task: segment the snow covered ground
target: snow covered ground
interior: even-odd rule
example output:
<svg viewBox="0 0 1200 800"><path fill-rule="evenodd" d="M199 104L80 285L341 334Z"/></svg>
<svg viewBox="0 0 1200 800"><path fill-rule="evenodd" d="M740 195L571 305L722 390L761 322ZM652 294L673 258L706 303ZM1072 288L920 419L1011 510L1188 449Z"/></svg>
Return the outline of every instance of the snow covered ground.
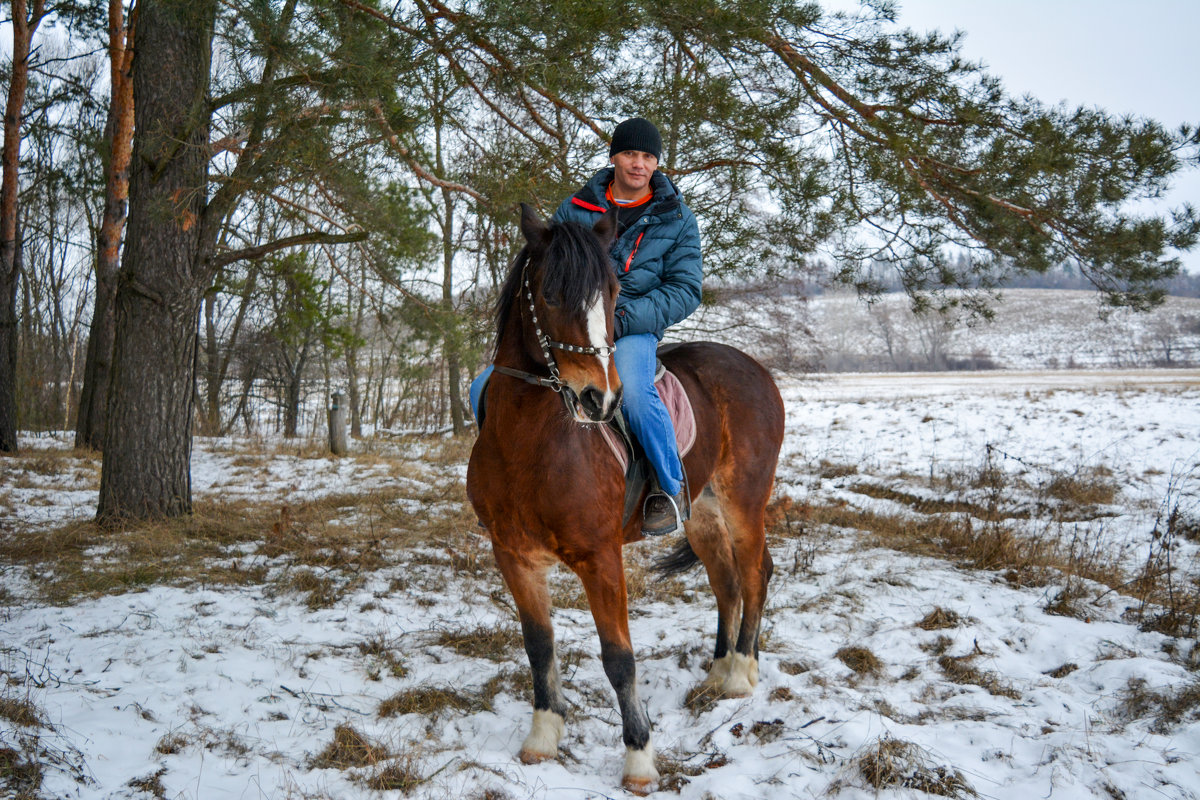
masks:
<svg viewBox="0 0 1200 800"><path fill-rule="evenodd" d="M263 578L241 584L153 585L52 606L40 598L53 569L0 563L0 669L8 676L1 697L30 703L43 717L43 727L21 727L0 716L0 750L41 753L44 797L67 798L620 798L621 724L601 665L594 628L569 575L555 577L556 630L572 712L558 760L527 767L514 758L530 722L527 669L514 615L482 535L461 511L462 447L445 456L443 440L410 438L372 444L339 461L284 442L197 441L193 482L199 499L280 506L351 493L396 490L378 515L358 511L356 525L387 525L413 514L453 519L449 531L385 556L381 566L347 581L332 603L314 606L299 592L280 592L273 577L290 569L286 555L251 541L231 545L224 556ZM689 703L689 691L705 676L716 612L700 571L666 582L646 577L643 563L665 546L659 542L630 545L633 631L641 693L653 721L665 798L769 798L922 796L921 788L998 798L1200 798L1200 722L1195 701L1168 719L1168 702L1199 694L1197 642L1141 630L1125 613L1131 597L1090 584L1077 616L1046 613L1063 584L1010 582L999 570L968 569L952 560L899 552L852 528L829 524L816 512L799 513L770 539L776 567L764 630L760 682L752 698ZM1200 371L861 374L780 380L789 419L776 490L796 508L921 516L906 498L982 503L971 477L998 470L1005 506L1031 513L1005 520L1019 532L1048 531L1107 549L1132 572L1146 559L1164 503L1195 515L1200 474ZM19 537L92 516L98 478L95 460L50 458L68 446L64 437L28 437L26 459L1 474L0 536ZM1064 476L1112 482L1113 496L1050 522L1051 484ZM328 755L341 725L382 749L355 768ZM1195 570L1196 542L1179 540L1174 564ZM890 787L876 790L867 779L892 764Z"/></svg>

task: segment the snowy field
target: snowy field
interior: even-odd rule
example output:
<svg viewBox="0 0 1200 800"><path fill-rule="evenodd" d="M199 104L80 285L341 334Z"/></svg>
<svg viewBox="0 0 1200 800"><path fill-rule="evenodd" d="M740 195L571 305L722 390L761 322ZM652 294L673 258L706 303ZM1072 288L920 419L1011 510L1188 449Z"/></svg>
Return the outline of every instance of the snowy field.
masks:
<svg viewBox="0 0 1200 800"><path fill-rule="evenodd" d="M1002 529L1016 536L1068 539L1135 575L1160 544L1166 510L1196 521L1200 473L1200 371L848 374L781 380L789 421L777 482L780 515L769 537L776 568L765 622L759 686L750 699L698 699L689 693L704 676L715 627L715 606L700 572L661 582L642 566L666 544L631 544L632 623L641 694L650 712L663 780L658 796L729 799L918 797L927 789L950 795L1001 798L1200 798L1200 648L1193 639L1140 629L1128 613L1133 596L1084 579L1060 605L1069 583L1050 574L1039 582L889 545L880 532L845 523L855 515ZM39 753L43 771L40 796L59 798L620 798L621 730L590 618L570 575L555 576L556 630L571 713L558 760L527 767L514 758L530 722L528 672L513 611L483 537L462 505L466 447L434 437L365 443L340 461L320 455L312 444L198 439L192 476L198 503L269 510L280 522L209 557L246 580L157 581L47 602L57 569L30 561L0 563L0 667L8 676L2 697L36 708L40 724L22 726L0 717L0 753ZM65 454L66 439L39 435L22 440L26 455L0 472L0 535L10 541L80 524L94 513L99 461ZM321 533L353 529L389 543L387 530L440 519L401 547L383 547L370 570L312 570L334 587L325 603L285 576L301 573L281 537L300 541L317 528L290 530L284 509L324 502L347 506ZM1179 536L1171 552L1181 586L1196 573L1196 540ZM120 546L85 548L96 564L121 558ZM1111 489L1073 499L1056 486ZM350 495L374 495L374 504L355 506Z"/></svg>

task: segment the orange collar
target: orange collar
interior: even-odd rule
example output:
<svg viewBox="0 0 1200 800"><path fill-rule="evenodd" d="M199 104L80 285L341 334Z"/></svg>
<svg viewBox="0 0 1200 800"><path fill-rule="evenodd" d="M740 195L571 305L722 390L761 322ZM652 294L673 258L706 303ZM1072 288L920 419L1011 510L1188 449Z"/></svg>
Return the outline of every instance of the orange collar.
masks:
<svg viewBox="0 0 1200 800"><path fill-rule="evenodd" d="M645 196L634 201L619 203L613 197L611 188L612 184L609 182L605 196L610 205L620 208L633 208L644 204L653 198L653 191L648 192Z"/></svg>

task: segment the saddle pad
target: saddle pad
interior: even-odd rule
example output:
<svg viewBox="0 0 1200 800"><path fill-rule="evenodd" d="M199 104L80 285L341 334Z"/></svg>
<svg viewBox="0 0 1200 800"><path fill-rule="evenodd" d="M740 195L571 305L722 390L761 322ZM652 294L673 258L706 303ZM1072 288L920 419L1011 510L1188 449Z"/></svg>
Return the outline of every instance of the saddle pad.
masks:
<svg viewBox="0 0 1200 800"><path fill-rule="evenodd" d="M673 373L664 370L661 377L656 381L655 386L670 416L673 426L680 459L686 455L694 445L696 438L696 423L690 401L682 385ZM614 431L607 425L600 425L599 428L623 472L627 472L629 456L624 445Z"/></svg>

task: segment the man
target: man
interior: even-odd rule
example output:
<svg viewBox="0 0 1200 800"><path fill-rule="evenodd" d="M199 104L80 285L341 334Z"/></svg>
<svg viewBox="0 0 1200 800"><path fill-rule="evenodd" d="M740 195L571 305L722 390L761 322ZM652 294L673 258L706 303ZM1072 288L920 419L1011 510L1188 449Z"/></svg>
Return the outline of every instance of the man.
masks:
<svg viewBox="0 0 1200 800"><path fill-rule="evenodd" d="M670 417L654 386L657 346L667 328L690 315L700 304L702 275L700 241L696 220L672 182L657 169L662 150L662 138L652 122L634 117L617 125L610 145L610 166L600 170L574 195L564 200L553 216L554 222L575 221L590 228L611 207L619 208L618 234L608 253L621 286L615 312L615 365L623 386L623 408L628 422L653 467L658 482L644 505L643 534L662 535L677 531L690 505L684 496L683 473ZM478 417L479 396L492 370L491 366L471 384L471 403Z"/></svg>
<svg viewBox="0 0 1200 800"><path fill-rule="evenodd" d="M683 495L683 474L670 418L653 384L657 346L667 328L689 316L700 304L702 275L700 240L696 219L671 181L656 169L662 153L662 138L653 124L639 117L618 124L611 139L610 166L597 172L580 191L562 203L552 218L557 221L574 221L591 227L601 214L613 207L619 208L618 235L609 252L621 286L615 313L615 365L624 387L623 406L627 420L655 470L659 490L652 493L645 503L643 532L649 536L676 532L689 503Z"/></svg>

